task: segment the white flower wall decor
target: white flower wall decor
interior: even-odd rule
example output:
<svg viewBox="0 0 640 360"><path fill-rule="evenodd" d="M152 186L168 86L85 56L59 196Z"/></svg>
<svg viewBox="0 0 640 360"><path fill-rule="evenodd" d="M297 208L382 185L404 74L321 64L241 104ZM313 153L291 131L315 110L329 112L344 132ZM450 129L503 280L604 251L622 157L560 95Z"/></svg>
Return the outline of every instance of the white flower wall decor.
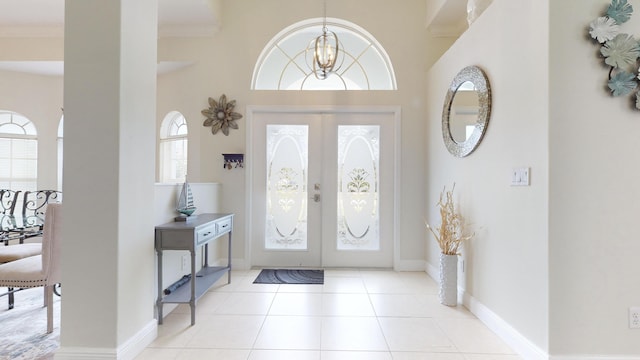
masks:
<svg viewBox="0 0 640 360"><path fill-rule="evenodd" d="M633 7L625 0L612 0L607 10L606 14L592 21L589 26L589 34L597 43L601 45L600 52L604 59L605 64L610 67L608 78L608 86L613 96L620 96L635 95L635 108L640 109L639 75L638 60L640 56L640 44L634 36L620 32L620 26L631 18Z"/></svg>

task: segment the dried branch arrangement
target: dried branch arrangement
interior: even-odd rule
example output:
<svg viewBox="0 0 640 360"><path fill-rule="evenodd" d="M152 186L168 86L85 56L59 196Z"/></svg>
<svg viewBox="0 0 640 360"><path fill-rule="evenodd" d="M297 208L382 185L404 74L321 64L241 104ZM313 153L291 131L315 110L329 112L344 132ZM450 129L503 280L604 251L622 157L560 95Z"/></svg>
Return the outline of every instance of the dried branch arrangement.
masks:
<svg viewBox="0 0 640 360"><path fill-rule="evenodd" d="M434 236L439 245L442 253L448 255L459 255L459 249L463 242L472 238L474 234L468 235L463 235L464 220L461 214L455 211L453 199L453 192L455 188L455 182L451 191L446 191L446 186L442 191L437 205L440 209L441 221L441 226L434 230L425 220L426 226Z"/></svg>

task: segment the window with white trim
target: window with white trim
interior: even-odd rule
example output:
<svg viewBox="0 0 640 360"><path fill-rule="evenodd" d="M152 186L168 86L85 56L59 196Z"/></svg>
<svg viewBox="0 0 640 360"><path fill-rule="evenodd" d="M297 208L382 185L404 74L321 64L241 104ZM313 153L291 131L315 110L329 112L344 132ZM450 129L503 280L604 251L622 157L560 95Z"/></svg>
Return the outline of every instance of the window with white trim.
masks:
<svg viewBox="0 0 640 360"><path fill-rule="evenodd" d="M161 123L159 147L160 153L159 160L159 166L160 182L167 183L180 183L185 181L187 170L187 149L188 141L187 137L188 133L187 124L186 120L182 114L176 111L172 111L167 114Z"/></svg>
<svg viewBox="0 0 640 360"><path fill-rule="evenodd" d="M326 18L326 25L329 31L336 33L340 43L340 50L344 52L344 61L341 67L326 79L322 80L317 79L308 64L308 55L306 50L310 43L322 33L324 18L303 20L290 26L275 35L262 51L254 68L251 89L256 90L397 90L395 75L391 61L384 49L371 34L364 29L353 23L341 19L331 18Z"/></svg>
<svg viewBox="0 0 640 360"><path fill-rule="evenodd" d="M0 110L0 188L24 191L29 190L33 191L37 189L37 150L38 146L37 133L35 126L31 121L24 116L11 111Z"/></svg>

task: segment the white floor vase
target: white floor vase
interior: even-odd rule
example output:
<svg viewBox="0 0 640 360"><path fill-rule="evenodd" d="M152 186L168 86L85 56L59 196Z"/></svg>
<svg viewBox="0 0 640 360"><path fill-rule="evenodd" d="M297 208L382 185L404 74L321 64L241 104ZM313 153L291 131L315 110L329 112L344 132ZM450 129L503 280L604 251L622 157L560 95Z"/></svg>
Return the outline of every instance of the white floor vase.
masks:
<svg viewBox="0 0 640 360"><path fill-rule="evenodd" d="M457 267L458 255L448 255L441 253L440 256L440 285L439 296L441 304L449 306L457 306Z"/></svg>

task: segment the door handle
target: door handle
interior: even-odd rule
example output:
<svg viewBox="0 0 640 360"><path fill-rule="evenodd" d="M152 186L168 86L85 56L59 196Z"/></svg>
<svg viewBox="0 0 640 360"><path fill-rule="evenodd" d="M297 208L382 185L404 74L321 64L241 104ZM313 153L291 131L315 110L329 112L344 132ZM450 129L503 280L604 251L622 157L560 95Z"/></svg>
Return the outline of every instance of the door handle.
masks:
<svg viewBox="0 0 640 360"><path fill-rule="evenodd" d="M309 198L313 199L314 202L320 202L320 194L315 194L311 197Z"/></svg>

